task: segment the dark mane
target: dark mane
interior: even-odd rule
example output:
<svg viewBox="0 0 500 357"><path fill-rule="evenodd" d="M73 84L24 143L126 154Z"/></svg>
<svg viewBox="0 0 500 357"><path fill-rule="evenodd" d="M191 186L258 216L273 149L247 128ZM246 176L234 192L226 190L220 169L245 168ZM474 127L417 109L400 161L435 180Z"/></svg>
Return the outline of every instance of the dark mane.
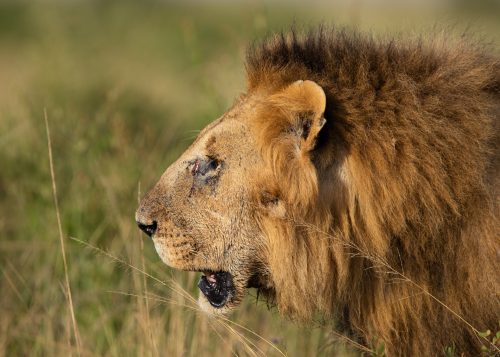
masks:
<svg viewBox="0 0 500 357"><path fill-rule="evenodd" d="M393 77L397 73L403 73L418 83L457 60L459 61L450 66L447 75L451 78L457 78L458 71L462 72L489 67L489 78L484 78L484 87L498 93L500 89L500 65L497 58L491 56L491 46L465 36L459 37L444 33L407 39L397 39L391 38L377 39L370 35L346 29L320 27L303 34L294 29L289 32L283 32L264 41L250 46L247 51L246 66L250 88L264 84L271 85L271 80L278 80L281 84L295 80L297 76L306 72L309 76L327 78L331 82L353 84L360 81L368 81L375 88L382 87L388 77Z"/></svg>

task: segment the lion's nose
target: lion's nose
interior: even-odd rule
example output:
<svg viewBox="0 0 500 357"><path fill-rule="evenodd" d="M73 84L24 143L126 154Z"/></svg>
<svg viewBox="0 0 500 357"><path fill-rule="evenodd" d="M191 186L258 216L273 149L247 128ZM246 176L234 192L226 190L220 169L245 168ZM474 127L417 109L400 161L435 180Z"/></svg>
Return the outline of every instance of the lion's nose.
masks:
<svg viewBox="0 0 500 357"><path fill-rule="evenodd" d="M152 222L152 224L145 224L138 221L137 220L138 227L143 231L149 236L151 237L156 231L157 229L157 222L155 221Z"/></svg>

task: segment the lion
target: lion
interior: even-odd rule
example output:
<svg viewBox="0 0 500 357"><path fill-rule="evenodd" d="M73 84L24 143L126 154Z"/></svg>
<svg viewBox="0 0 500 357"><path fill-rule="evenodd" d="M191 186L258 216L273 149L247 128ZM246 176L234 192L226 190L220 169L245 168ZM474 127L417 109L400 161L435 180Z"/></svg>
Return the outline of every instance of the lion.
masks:
<svg viewBox="0 0 500 357"><path fill-rule="evenodd" d="M372 341L382 341L387 356L439 356L451 345L459 355L477 356L484 345L495 353L499 351L478 332L497 328L500 316L499 215L499 162L500 60L489 48L463 38L452 41L445 35L413 39L378 39L351 30L321 29L305 34L293 32L278 35L251 47L246 58L247 89L227 112L202 130L190 147L164 172L159 181L143 198L135 216L140 228L152 238L156 250L163 262L176 269L201 272L199 305L211 314L225 314L237 306L251 287L271 301L282 314L304 323L320 315L354 340L367 346Z"/></svg>

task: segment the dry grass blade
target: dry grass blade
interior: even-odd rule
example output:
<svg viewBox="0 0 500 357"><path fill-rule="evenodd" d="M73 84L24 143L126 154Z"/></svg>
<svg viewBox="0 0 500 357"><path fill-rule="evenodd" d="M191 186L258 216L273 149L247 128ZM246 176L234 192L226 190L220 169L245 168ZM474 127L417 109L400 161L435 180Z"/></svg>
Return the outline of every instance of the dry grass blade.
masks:
<svg viewBox="0 0 500 357"><path fill-rule="evenodd" d="M2 269L2 272L6 281L11 288L14 292L19 300L24 302L24 301L21 294L12 280L6 270Z"/></svg>
<svg viewBox="0 0 500 357"><path fill-rule="evenodd" d="M194 304L194 306L182 305L184 307L198 312L202 311L197 305L195 299L186 291L172 278L169 279L171 283L171 285L137 267L103 250L88 243L73 237L69 238L80 243L108 257L117 262L126 266L163 285L169 287L172 291L181 295ZM229 322L259 338L274 349L283 356L286 356L279 348L263 337L251 330L224 317L217 316L216 321L227 329L231 333L235 335L250 352L254 356L255 352L251 346L254 346L262 355L266 355L254 343L230 326L229 327ZM167 303L179 305L179 303L172 300L159 297L154 297L159 301L167 302ZM145 298L148 299L147 295Z"/></svg>
<svg viewBox="0 0 500 357"><path fill-rule="evenodd" d="M137 267L114 255L100 248L86 242L78 239L74 237L69 238L111 259L116 262L144 275L146 277L153 280L158 283L167 287L172 291L180 295L190 301L196 306L196 300L185 290L171 277L169 279L171 284L168 284L164 281L148 273L142 269Z"/></svg>
<svg viewBox="0 0 500 357"><path fill-rule="evenodd" d="M251 355L257 356L256 350L261 356L266 356L265 352L261 350L258 346L247 337L230 326L227 322L232 323L248 332L269 344L281 354L281 355L286 356L284 353L271 343L253 331L226 318L219 316L209 316L214 318L208 320L209 324L217 335L226 343L224 339L210 321L211 320L216 322L223 327L230 333L234 335L245 347ZM141 298L148 300L150 299L154 301L171 304L205 315L205 312L196 305L193 306L180 303L177 301L152 294L148 295L141 295L118 291L108 291L110 293Z"/></svg>
<svg viewBox="0 0 500 357"><path fill-rule="evenodd" d="M105 256L110 258L114 261L130 268L135 271L140 273L160 284L166 286L170 286L166 282L154 276L135 266L118 257L117 257L110 253L106 251L87 242L81 240L74 237L69 238ZM186 292L181 292L171 289L176 292L182 293L184 297L190 298L191 300L195 300Z"/></svg>
<svg viewBox="0 0 500 357"><path fill-rule="evenodd" d="M402 270L401 272L395 268L384 259L376 255L367 252L353 242L340 240L328 232L326 232L313 225L301 222L292 221L296 226L305 227L315 231L327 239L336 240L345 246L353 249L359 253L357 255L365 258L371 261L374 265L372 268L379 271L380 274L391 274L395 276L394 280L398 280L410 284L419 290L424 295L426 295L439 304L474 332L477 338L487 343L496 353L500 353L500 348L493 343L486 337L482 335L480 331L476 328L462 316L426 289L411 279ZM417 296L421 294L414 294L413 296ZM409 296L405 298L411 298L412 296ZM353 346L357 348L354 344Z"/></svg>
<svg viewBox="0 0 500 357"><path fill-rule="evenodd" d="M332 329L331 334L333 335L337 338L352 346L360 351L367 353L371 355L376 355L376 352L369 348L355 341L343 334L339 333Z"/></svg>
<svg viewBox="0 0 500 357"><path fill-rule="evenodd" d="M146 323L146 327L148 330L148 337L150 341L152 348L154 356L159 356L158 349L154 340L153 335L151 323L149 314L150 310L149 303L149 299L144 299L145 307ZM144 257L144 245L141 233L138 230L139 234L140 247L141 259L141 267L143 271L146 271ZM148 294L148 289L147 284L146 275L142 274L142 282L144 291L147 296ZM141 191L140 181L138 184L138 194L137 198L138 204L140 203Z"/></svg>
<svg viewBox="0 0 500 357"><path fill-rule="evenodd" d="M254 331L223 316L216 316L216 320L222 320L217 322L225 321L224 322L232 324L238 327L251 334L261 340L275 350L282 356L286 356L286 354L282 351L274 344L270 341L265 338ZM171 279L171 283L176 285L179 290L185 290L180 286L178 282L173 279ZM195 300L189 295L196 306L197 308L196 300ZM199 311L203 311L201 310L198 308Z"/></svg>
<svg viewBox="0 0 500 357"><path fill-rule="evenodd" d="M258 356L257 352L251 347L253 347L263 356L265 356L265 353L260 349L249 339L239 332L237 331L228 324L221 320L217 321L223 326L239 340L245 347L249 352L250 354L254 356Z"/></svg>
<svg viewBox="0 0 500 357"><path fill-rule="evenodd" d="M77 324L75 316L74 307L71 290L69 279L68 269L64 239L57 197L57 188L54 169L52 151L51 139L47 113L46 108L44 108L44 118L46 130L48 150L49 161L52 185L52 189L55 208L60 241L61 252L63 260L64 273L65 277L65 286L71 318L73 332L77 350L77 354L81 355L80 341Z"/></svg>
<svg viewBox="0 0 500 357"><path fill-rule="evenodd" d="M217 318L220 319L232 324L248 332L261 340L278 352L281 356L286 356L286 354L282 351L274 344L270 341L264 338L264 337L249 329L244 326L224 317L220 316Z"/></svg>
<svg viewBox="0 0 500 357"><path fill-rule="evenodd" d="M219 338L224 344L227 344L227 342L224 338L219 332L216 327L212 324L210 320L208 320L208 324L216 334ZM238 355L233 351L232 350L232 355L236 357L238 357Z"/></svg>
<svg viewBox="0 0 500 357"><path fill-rule="evenodd" d="M264 355L266 354L261 350L251 341L249 339L239 332L234 330L229 324L232 324L256 337L275 350L281 355L286 357L286 354L277 347L277 346L254 331L223 316L213 316L217 322L227 329L231 333L237 337L253 354L255 352L250 347L251 344L253 346ZM181 304L173 300L157 296L153 294L148 295L150 296L144 296L145 299L154 299L157 301L164 302L184 307L195 311L204 313L204 311L199 308L198 305L192 306ZM178 284L175 280L172 280L173 283ZM247 340L248 344L245 342Z"/></svg>
<svg viewBox="0 0 500 357"><path fill-rule="evenodd" d="M476 328L458 313L455 311L442 301L424 288L403 274L399 272L393 268L389 265L387 265L387 269L388 269L395 274L400 275L401 279L414 286L418 289L424 294L428 296L444 308L471 329L479 339L487 343L492 349L496 351L496 353L500 354L500 348L491 341L486 337Z"/></svg>

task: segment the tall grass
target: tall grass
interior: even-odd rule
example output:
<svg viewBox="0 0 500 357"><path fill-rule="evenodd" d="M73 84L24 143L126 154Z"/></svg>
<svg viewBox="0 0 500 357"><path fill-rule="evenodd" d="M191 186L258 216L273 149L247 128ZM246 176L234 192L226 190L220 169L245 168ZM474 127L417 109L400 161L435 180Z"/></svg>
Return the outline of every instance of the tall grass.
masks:
<svg viewBox="0 0 500 357"><path fill-rule="evenodd" d="M433 24L440 15L436 10L424 8L413 11L392 7L383 11L367 7L362 3L304 9L274 5L246 3L211 6L196 4L181 5L158 1L56 2L0 2L0 356L30 355L189 356L274 355L278 356L349 355L354 353L342 336L336 336L320 321L309 326L298 326L277 316L276 311L250 297L229 319L207 318L196 306L198 274L172 271L159 260L150 241L139 234L134 221L138 193L151 187L163 171L190 143L198 130L222 113L244 87L243 57L246 44L294 22L312 24L320 20L349 24L384 32ZM495 21L497 8L480 9L466 5L439 9L449 19L466 13L481 17L480 25L492 40L500 39L500 25ZM44 107L50 124L50 153L44 121Z"/></svg>
<svg viewBox="0 0 500 357"><path fill-rule="evenodd" d="M63 235L58 202L57 193L57 186L55 177L52 150L50 131L48 119L46 110L44 108L44 119L47 137L49 164L50 169L55 210L57 221L57 225L61 250L61 254L63 262L65 287L65 294L67 298L73 332L73 336L76 346L77 354L80 355L80 340L75 315L72 294L68 274L68 268L66 256L65 239Z"/></svg>

